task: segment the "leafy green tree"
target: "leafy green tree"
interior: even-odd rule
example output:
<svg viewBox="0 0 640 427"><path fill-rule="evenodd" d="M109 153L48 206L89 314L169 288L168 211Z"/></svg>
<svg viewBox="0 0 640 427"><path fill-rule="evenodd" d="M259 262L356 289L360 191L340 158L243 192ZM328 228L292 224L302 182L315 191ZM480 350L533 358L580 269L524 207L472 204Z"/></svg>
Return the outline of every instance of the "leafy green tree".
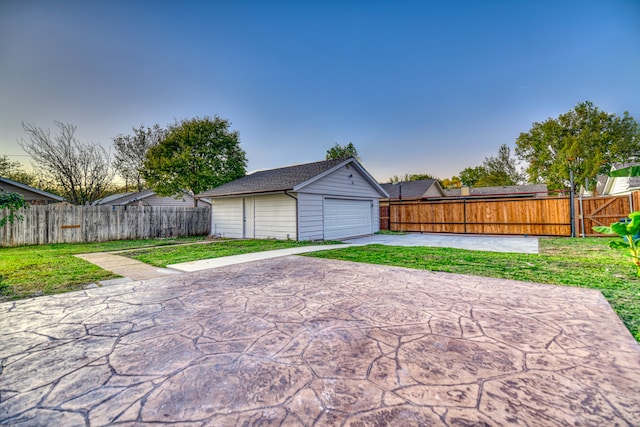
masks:
<svg viewBox="0 0 640 427"><path fill-rule="evenodd" d="M59 130L58 134L52 136L49 129L43 129L35 125L22 122L22 126L29 138L18 141L22 148L30 155L37 166L47 188L56 188L56 192L63 196L72 204L83 204L92 202L100 198L110 183L113 177L110 154L100 145L93 143L83 143L75 138L76 125L56 121L55 123Z"/></svg>
<svg viewBox="0 0 640 427"><path fill-rule="evenodd" d="M336 159L339 160L348 158L353 157L359 160L359 156L356 148L352 142L350 142L346 145L342 146L337 143L327 151L326 156L326 160Z"/></svg>
<svg viewBox="0 0 640 427"><path fill-rule="evenodd" d="M482 165L473 168L469 167L460 172L460 179L464 185L471 187L478 187L501 186L517 185L523 181L523 177L517 168L516 159L511 157L510 149L505 143L498 149L498 155L485 158Z"/></svg>
<svg viewBox="0 0 640 427"><path fill-rule="evenodd" d="M166 135L166 131L157 124L150 128L146 128L142 125L138 128L132 128L134 135L117 135L113 140L115 149L114 166L119 175L125 180L125 191L128 191L129 182L135 184L137 191L141 191L147 187L142 175L147 153L150 148L156 145Z"/></svg>
<svg viewBox="0 0 640 427"><path fill-rule="evenodd" d="M461 179L457 176L452 176L451 178L447 178L440 180L440 185L445 189L451 189L460 188L462 184Z"/></svg>
<svg viewBox="0 0 640 427"><path fill-rule="evenodd" d="M520 134L516 142L516 155L528 163L526 170L530 182L545 183L552 191L569 188L569 170L573 170L576 183L589 182L590 186L595 184L596 175L607 173L613 164L632 161L640 158L640 127L637 121L625 111L622 117L599 110L593 103L586 101L577 105L570 111L555 118L550 118L541 123L535 122L528 132Z"/></svg>
<svg viewBox="0 0 640 427"><path fill-rule="evenodd" d="M485 158L482 166L486 170L486 175L480 179L481 186L506 186L519 184L523 181L523 177L517 168L516 159L511 157L511 152L509 147L504 143L499 149L497 156Z"/></svg>
<svg viewBox="0 0 640 427"><path fill-rule="evenodd" d="M141 177L161 196L171 196L184 191L196 194L239 178L245 175L247 162L245 151L240 147L239 132L229 130L230 122L217 116L213 118L207 116L202 118L185 119L170 126L166 134L159 142L148 150Z"/></svg>
<svg viewBox="0 0 640 427"><path fill-rule="evenodd" d="M427 173L423 174L410 174L406 173L402 178L397 175L392 176L389 180L390 183L394 183L412 181L432 179L437 179L432 175Z"/></svg>
<svg viewBox="0 0 640 427"><path fill-rule="evenodd" d="M23 167L21 163L17 161L12 161L5 155L0 155L0 176L22 183L28 185L33 185L37 181L36 176L23 170Z"/></svg>
<svg viewBox="0 0 640 427"><path fill-rule="evenodd" d="M12 223L17 220L23 220L22 216L16 213L19 209L28 207L22 195L14 192L8 192L1 188L0 189L0 227L4 226L8 222ZM8 210L8 214L3 213L5 209Z"/></svg>
<svg viewBox="0 0 640 427"><path fill-rule="evenodd" d="M486 177L487 173L486 169L482 166L475 167L468 167L461 171L460 170L459 177L461 182L463 186L473 187L480 186L479 183Z"/></svg>

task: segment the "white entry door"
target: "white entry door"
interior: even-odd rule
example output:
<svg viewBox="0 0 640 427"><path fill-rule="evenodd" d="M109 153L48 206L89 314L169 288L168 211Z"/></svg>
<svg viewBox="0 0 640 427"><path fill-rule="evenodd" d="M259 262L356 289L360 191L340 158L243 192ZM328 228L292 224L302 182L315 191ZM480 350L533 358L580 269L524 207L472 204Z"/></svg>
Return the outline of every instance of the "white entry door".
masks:
<svg viewBox="0 0 640 427"><path fill-rule="evenodd" d="M243 237L247 239L251 239L255 238L255 197L247 197L243 199Z"/></svg>
<svg viewBox="0 0 640 427"><path fill-rule="evenodd" d="M372 234L372 208L373 202L369 200L337 199L329 198L325 198L323 207L324 219L324 240L338 239L369 234Z"/></svg>

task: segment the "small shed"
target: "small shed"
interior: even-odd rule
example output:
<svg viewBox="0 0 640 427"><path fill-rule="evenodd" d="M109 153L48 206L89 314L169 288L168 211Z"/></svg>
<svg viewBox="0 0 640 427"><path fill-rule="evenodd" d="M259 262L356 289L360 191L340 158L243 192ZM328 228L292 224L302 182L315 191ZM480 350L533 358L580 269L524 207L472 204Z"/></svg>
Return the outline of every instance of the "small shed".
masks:
<svg viewBox="0 0 640 427"><path fill-rule="evenodd" d="M327 160L255 172L239 179L196 195L197 199L206 198L211 201L211 234L231 238L266 238L304 240L331 240L371 234L379 230L379 199L389 197L386 192L354 157L341 160Z"/></svg>
<svg viewBox="0 0 640 427"><path fill-rule="evenodd" d="M54 203L59 203L64 201L63 197L50 193L4 177L0 177L0 188L7 192L17 193L23 196L24 200L31 205L44 205Z"/></svg>

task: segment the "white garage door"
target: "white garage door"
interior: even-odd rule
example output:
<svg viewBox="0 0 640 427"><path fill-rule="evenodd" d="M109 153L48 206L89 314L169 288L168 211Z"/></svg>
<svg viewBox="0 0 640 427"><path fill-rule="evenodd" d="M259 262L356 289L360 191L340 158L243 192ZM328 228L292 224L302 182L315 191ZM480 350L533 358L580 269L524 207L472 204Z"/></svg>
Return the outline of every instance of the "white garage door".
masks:
<svg viewBox="0 0 640 427"><path fill-rule="evenodd" d="M324 239L329 240L364 235L372 233L372 202L368 200L335 199L327 198L324 201Z"/></svg>

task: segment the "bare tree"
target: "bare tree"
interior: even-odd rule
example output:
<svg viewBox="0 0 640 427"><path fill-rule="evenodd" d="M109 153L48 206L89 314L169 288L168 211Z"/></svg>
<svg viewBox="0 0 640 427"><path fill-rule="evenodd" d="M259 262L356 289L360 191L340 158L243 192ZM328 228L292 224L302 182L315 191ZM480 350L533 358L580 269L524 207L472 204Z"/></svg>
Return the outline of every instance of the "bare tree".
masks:
<svg viewBox="0 0 640 427"><path fill-rule="evenodd" d="M77 140L74 136L77 127L71 124L55 121L60 133L52 136L49 128L45 130L33 124L23 122L22 127L28 136L28 140L22 139L18 142L24 150L29 154L44 176L51 180L60 190L61 195L74 204L83 204L92 202L100 198L114 176L110 163L110 154L100 145L93 143L83 143Z"/></svg>
<svg viewBox="0 0 640 427"><path fill-rule="evenodd" d="M142 175L147 152L152 147L156 145L166 135L166 131L157 124L150 128L146 128L142 125L138 128L133 128L134 135L119 135L113 138L115 153L114 166L119 175L125 180L127 191L129 183L135 183L138 192L146 188L146 183Z"/></svg>

